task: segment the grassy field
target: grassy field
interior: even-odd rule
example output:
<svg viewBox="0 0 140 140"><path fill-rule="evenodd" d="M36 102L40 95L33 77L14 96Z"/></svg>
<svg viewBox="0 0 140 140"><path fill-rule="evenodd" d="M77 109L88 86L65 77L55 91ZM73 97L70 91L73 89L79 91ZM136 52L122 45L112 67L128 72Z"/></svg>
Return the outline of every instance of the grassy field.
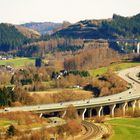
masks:
<svg viewBox="0 0 140 140"><path fill-rule="evenodd" d="M31 124L25 125L27 124L23 125L20 125L19 126L18 121L11 120L5 119L0 119L0 131L3 131L7 129L10 125L13 125L17 128L15 129L22 130L28 130L34 128L43 127L47 125L47 123L44 123L40 124L42 123L37 123L35 122Z"/></svg>
<svg viewBox="0 0 140 140"><path fill-rule="evenodd" d="M123 119L115 119L107 121L107 123L112 125L114 132L113 136L109 139L112 140L140 140L140 118L125 118Z"/></svg>
<svg viewBox="0 0 140 140"><path fill-rule="evenodd" d="M125 69L132 67L134 67L140 65L140 62L127 62L129 63L125 63L113 64L107 67L97 68L99 69L94 69L89 71L92 76L97 77L95 76L100 75L106 73L109 69L115 71L117 71Z"/></svg>
<svg viewBox="0 0 140 140"><path fill-rule="evenodd" d="M22 67L28 64L34 64L35 63L35 59L33 58L16 58L14 59L4 60L0 60L0 65L10 65L17 68L20 67Z"/></svg>

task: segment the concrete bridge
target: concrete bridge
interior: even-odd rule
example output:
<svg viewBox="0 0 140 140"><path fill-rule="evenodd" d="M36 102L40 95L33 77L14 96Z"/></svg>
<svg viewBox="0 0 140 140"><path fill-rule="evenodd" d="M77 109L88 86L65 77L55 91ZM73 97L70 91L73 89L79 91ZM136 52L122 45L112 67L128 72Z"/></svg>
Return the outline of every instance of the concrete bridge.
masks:
<svg viewBox="0 0 140 140"><path fill-rule="evenodd" d="M84 121L85 116L87 117L91 117L97 115L99 116L104 115L110 114L113 117L117 108L121 109L123 115L125 115L126 111L129 108L127 107L132 107L133 111L134 111L136 107L140 108L140 82L136 75L139 71L140 73L140 67L134 67L136 68L131 68L118 72L118 76L119 76L128 82L130 86L128 90L117 94L108 96L95 98L84 100L75 101L51 104L38 105L32 106L14 107L2 109L1 108L0 112L4 113L5 112L27 111L28 111L36 113L40 113L40 117L44 114L48 113L57 114L62 111L64 112L63 116L63 118L66 113L66 109L69 105L73 105L78 110L79 116L80 114L82 118Z"/></svg>

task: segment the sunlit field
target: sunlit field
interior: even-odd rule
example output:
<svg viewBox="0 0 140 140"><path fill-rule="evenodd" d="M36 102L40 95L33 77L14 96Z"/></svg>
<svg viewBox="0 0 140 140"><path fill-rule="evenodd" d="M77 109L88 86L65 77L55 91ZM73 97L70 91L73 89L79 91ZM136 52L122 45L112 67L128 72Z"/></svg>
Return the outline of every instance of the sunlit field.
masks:
<svg viewBox="0 0 140 140"><path fill-rule="evenodd" d="M122 119L115 119L107 121L107 123L111 125L113 129L114 133L113 131L113 136L109 139L112 140L139 140L140 138L140 118L126 118Z"/></svg>
<svg viewBox="0 0 140 140"><path fill-rule="evenodd" d="M125 63L113 64L107 67L103 67L95 69L89 71L91 75L95 77L95 76L104 74L105 73L109 70L119 71L120 70L126 69L132 67L134 67L140 65L140 62L131 62L129 63Z"/></svg>

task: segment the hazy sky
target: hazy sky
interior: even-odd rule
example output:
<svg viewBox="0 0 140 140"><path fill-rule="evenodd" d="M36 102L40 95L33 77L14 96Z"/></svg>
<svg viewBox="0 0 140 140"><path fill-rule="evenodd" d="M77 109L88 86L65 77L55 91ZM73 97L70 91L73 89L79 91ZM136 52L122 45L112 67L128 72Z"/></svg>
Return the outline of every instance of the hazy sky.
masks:
<svg viewBox="0 0 140 140"><path fill-rule="evenodd" d="M113 13L114 13L125 16L131 16L136 14L140 12L140 0L0 0L0 22L17 23L22 23L34 21L48 21L61 22L65 20L72 22L76 22L80 20L89 19L93 19L108 18L112 17Z"/></svg>

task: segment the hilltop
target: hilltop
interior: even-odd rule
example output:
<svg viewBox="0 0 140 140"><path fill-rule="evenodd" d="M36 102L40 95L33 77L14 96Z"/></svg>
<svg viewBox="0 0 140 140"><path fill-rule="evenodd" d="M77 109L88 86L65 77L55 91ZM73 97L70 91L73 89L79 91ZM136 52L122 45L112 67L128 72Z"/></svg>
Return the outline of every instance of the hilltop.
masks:
<svg viewBox="0 0 140 140"><path fill-rule="evenodd" d="M93 39L97 39L104 38L102 39L115 38L140 38L140 14L130 17L125 17L118 15L114 14L112 18L112 19L91 20L88 20L80 21L66 28L61 30L54 34L62 37L73 38L80 38Z"/></svg>

